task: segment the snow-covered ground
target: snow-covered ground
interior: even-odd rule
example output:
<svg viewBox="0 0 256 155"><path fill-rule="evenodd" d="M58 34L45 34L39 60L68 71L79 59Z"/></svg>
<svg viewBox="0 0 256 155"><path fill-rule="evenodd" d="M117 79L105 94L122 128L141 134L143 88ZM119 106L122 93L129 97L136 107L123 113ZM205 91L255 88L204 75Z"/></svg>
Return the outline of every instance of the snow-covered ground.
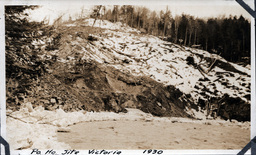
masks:
<svg viewBox="0 0 256 155"><path fill-rule="evenodd" d="M119 23L113 23L106 21L97 20L93 26L102 28L101 33L90 34L98 39L91 44L88 44L83 38L77 37L75 40L67 37L67 42L71 42L72 47L68 49L78 48L77 52L84 55L82 59L93 59L101 63L105 63L127 73L130 73L136 76L148 76L157 81L167 85L173 85L184 93L193 95L192 96L195 102L200 98L206 100L206 96L215 97L221 97L226 93L233 97L239 97L250 104L250 102L247 97L250 93L250 66L244 67L228 62L220 56L216 54L211 54L206 51L198 49L181 46L176 44L164 41L154 36L142 34L137 30ZM228 65L234 69L232 70L224 70L225 66L221 68L217 65L207 74L202 74L196 67L187 64L187 57L193 57L195 64L200 65L206 72L210 66L210 62L216 59L220 62ZM94 19L86 19L85 21L78 23L69 24L66 26L75 26L79 25L88 26L92 26L94 22ZM66 52L68 48L64 48L63 50L60 50L60 56L64 59L68 54L71 60L73 56ZM200 85L209 89L209 92L205 91L205 95L201 95ZM199 81L199 79L204 79L206 76L210 81ZM238 71L234 71L235 68Z"/></svg>
<svg viewBox="0 0 256 155"><path fill-rule="evenodd" d="M194 120L186 118L168 117L155 117L150 114L141 111L137 109L126 109L129 111L126 113L119 113L119 114L111 112L87 112L83 111L73 112L65 112L59 108L55 111L47 111L40 107L33 109L29 103L19 111L12 112L7 110L8 117L7 118L7 135L8 141L11 145L11 150L22 149L30 149L34 148L41 149L68 149L71 147L66 144L58 141L56 136L58 132L69 132L69 126L78 123L82 122L105 121L134 121L157 122L188 123L205 124L227 126L240 126L241 128L250 129L250 123L248 122L243 123L235 121L229 122L220 119L214 120Z"/></svg>
<svg viewBox="0 0 256 155"><path fill-rule="evenodd" d="M94 23L95 19L86 19L83 21L77 21L64 25L75 30L75 33L69 33L62 37L60 50L48 52L48 51L41 57L51 57L51 55L58 55L58 61L67 64L69 63L73 65L75 64L77 60L76 55L82 55L82 59L88 60L92 59L100 63L117 68L125 73L131 74L135 76L147 76L165 85L172 85L180 89L183 93L191 95L194 101L192 102L197 103L200 99L207 100L212 97L222 98L226 94L234 98L239 97L250 105L250 82L251 80L250 65L244 67L227 61L219 55L210 53L203 50L187 47L164 41L155 36L144 34L137 30L119 22L115 23L103 20L98 20ZM46 42L51 42L51 39L39 41L39 40L32 42L39 47L44 47ZM207 74L199 71L198 65L206 71L210 68L211 62L216 61L215 66ZM189 65L187 59L188 57L192 57L196 65ZM86 36L91 36L96 39L93 41L89 41ZM100 30L92 31L92 26L98 28L103 28ZM199 113L193 113L197 118L201 118ZM82 35L76 35L79 33L85 33Z"/></svg>
<svg viewBox="0 0 256 155"><path fill-rule="evenodd" d="M68 35L65 41L59 51L54 51L58 56L58 60L64 63L71 63L77 59L70 53L70 49L83 55L83 59L93 59L101 63L117 68L124 72L132 74L136 76L148 76L157 81L167 85L174 85L183 92L192 96L195 102L200 98L204 99L205 96L201 95L204 86L210 91L203 91L209 96L220 97L226 93L234 97L238 97L250 103L245 96L250 94L250 66L243 67L233 63L229 63L220 56L215 54L211 54L206 51L182 46L164 41L154 36L142 34L139 31L119 23L114 24L108 21L101 21L97 20L93 27L103 27L103 32L90 34L98 40L89 43L83 37ZM206 120L204 113L193 110L188 111L193 115L201 120L193 120L185 118L178 118L154 117L150 114L147 114L137 109L128 109L128 113L98 112L90 112L80 111L67 113L60 109L53 111L46 111L41 106L34 109L28 104L19 111L11 112L9 110L7 120L7 135L12 149L36 148L41 149L53 148L58 149L69 148L68 144L58 142L56 135L58 131L69 132L69 126L76 123L94 121L129 120L134 121L138 120L143 121L189 122L203 124L218 124L228 126L237 125L249 129L251 123L247 122L243 123L234 121L230 122L218 119L216 120ZM204 58L209 58L216 59L221 62L226 63L240 72L228 71L220 67L216 66L207 74L203 75L198 69L191 65L188 65L186 60L189 56L193 57L195 64L201 64L206 71L209 66L209 62ZM87 26L93 26L94 19L87 19L81 23L74 22L73 24L67 24L68 27L74 27L78 25ZM33 44L40 46L48 41L34 41ZM211 80L205 81L199 80L205 77ZM47 54L42 56L47 57Z"/></svg>

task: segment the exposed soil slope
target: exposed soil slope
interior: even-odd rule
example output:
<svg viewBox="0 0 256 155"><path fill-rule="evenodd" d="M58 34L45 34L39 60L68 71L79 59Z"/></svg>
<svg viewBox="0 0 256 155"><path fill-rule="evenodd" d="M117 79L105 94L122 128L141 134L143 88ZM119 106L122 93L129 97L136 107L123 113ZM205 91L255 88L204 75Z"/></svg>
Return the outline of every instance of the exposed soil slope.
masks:
<svg viewBox="0 0 256 155"><path fill-rule="evenodd" d="M40 76L35 76L33 81L34 85L27 88L21 87L22 91L12 90L18 85L22 85L18 78L9 80L7 86L10 90L9 97L7 94L7 99L9 103L8 107L16 107L24 102L31 102L35 106L41 104L47 109L52 110L60 107L67 111L83 109L89 111L101 111L105 110L118 112L125 111L125 108L130 107L137 108L157 116L170 116L193 117L199 118L198 114L202 114L207 111L207 105L215 106L217 110L217 115L225 119L236 119L240 121L248 121L250 118L250 70L246 68L233 63L228 62L219 55L210 53L206 51L182 46L164 41L156 37L140 33L139 31L118 23L114 24L107 21L101 22L97 21L92 28L93 19L85 19L64 24L56 28L55 36L58 36L58 49L43 49L47 41L34 41L36 48L40 48L40 61L44 66L41 70ZM14 93L18 98L12 98Z"/></svg>

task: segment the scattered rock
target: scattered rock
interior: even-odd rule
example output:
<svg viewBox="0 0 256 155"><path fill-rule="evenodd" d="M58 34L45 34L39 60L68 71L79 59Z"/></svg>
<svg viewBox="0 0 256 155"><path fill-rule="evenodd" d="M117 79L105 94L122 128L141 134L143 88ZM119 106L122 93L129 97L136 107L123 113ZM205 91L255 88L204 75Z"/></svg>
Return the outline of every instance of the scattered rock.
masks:
<svg viewBox="0 0 256 155"><path fill-rule="evenodd" d="M57 103L55 98L51 98L50 102L53 104L56 104Z"/></svg>
<svg viewBox="0 0 256 155"><path fill-rule="evenodd" d="M32 102L27 102L26 104L25 102L24 108L27 108L28 112L33 112L33 107L31 103Z"/></svg>

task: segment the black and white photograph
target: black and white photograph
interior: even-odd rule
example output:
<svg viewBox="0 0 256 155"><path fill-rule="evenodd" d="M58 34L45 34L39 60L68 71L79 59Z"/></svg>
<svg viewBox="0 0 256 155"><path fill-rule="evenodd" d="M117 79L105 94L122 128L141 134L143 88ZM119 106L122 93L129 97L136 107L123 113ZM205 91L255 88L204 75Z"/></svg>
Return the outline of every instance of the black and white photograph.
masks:
<svg viewBox="0 0 256 155"><path fill-rule="evenodd" d="M118 150L148 150L156 149L156 153L161 154L163 150L240 150L251 140L251 24L252 16L235 1L218 0L214 1L204 1L200 0L182 1L171 0L163 3L154 1L128 4L100 3L95 4L78 1L62 1L33 4L4 4L5 48L5 73L6 139L10 146L11 153L26 151L39 154L40 150L48 150L50 155L55 150L73 150L70 154L80 150L89 150L89 154L119 154ZM244 0L249 4L253 2Z"/></svg>

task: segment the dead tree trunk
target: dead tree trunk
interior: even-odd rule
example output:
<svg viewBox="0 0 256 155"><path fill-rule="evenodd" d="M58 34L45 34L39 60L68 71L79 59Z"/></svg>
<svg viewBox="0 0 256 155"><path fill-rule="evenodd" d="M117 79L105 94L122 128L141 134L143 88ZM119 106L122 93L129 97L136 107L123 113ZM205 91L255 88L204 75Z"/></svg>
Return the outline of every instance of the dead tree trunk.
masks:
<svg viewBox="0 0 256 155"><path fill-rule="evenodd" d="M187 38L188 28L186 26L186 31L185 35L184 46L185 46L187 42Z"/></svg>
<svg viewBox="0 0 256 155"><path fill-rule="evenodd" d="M100 5L96 13L96 16L94 22L92 26L93 27L96 22L97 18L98 19L100 15L99 13L101 9L102 5Z"/></svg>

